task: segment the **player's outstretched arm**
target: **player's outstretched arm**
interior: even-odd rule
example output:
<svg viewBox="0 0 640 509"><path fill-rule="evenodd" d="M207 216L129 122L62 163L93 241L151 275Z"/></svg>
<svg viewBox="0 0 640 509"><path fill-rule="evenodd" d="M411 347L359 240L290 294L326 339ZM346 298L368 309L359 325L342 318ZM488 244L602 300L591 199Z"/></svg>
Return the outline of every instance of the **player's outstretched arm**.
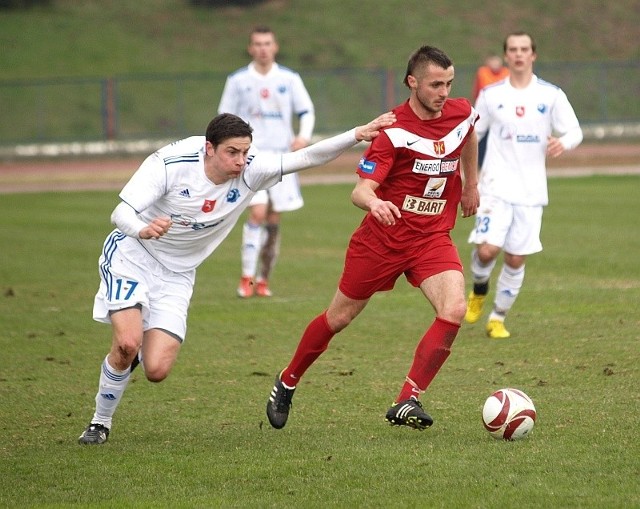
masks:
<svg viewBox="0 0 640 509"><path fill-rule="evenodd" d="M325 139L296 152L287 153L282 155L282 170L283 174L293 173L301 170L324 164L334 159L347 149L362 141L370 141L380 134L381 130L385 127L392 125L396 119L395 115L391 112L387 112L368 123L341 134Z"/></svg>

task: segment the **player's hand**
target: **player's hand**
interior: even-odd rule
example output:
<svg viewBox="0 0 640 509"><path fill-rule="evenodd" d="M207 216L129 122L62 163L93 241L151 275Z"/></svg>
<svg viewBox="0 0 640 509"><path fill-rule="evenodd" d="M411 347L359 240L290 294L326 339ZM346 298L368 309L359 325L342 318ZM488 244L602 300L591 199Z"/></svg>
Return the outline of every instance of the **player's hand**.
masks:
<svg viewBox="0 0 640 509"><path fill-rule="evenodd" d="M468 217L476 215L480 200L477 186L465 185L462 191L461 201L462 217Z"/></svg>
<svg viewBox="0 0 640 509"><path fill-rule="evenodd" d="M359 141L370 141L380 134L380 129L392 125L396 120L395 114L391 112L388 112L381 115L367 124L365 125L356 127L355 131L356 139Z"/></svg>
<svg viewBox="0 0 640 509"><path fill-rule="evenodd" d="M380 223L386 226L391 226L396 223L396 219L401 217L400 211L396 205L389 201L384 201L378 198L371 201L369 205L370 214Z"/></svg>
<svg viewBox="0 0 640 509"><path fill-rule="evenodd" d="M309 140L306 139L299 136L297 136L293 141L290 147L290 151L296 151L306 147L309 145Z"/></svg>
<svg viewBox="0 0 640 509"><path fill-rule="evenodd" d="M160 217L155 219L139 232L139 237L142 239L158 239L166 234L170 228L172 224L171 218L166 217Z"/></svg>
<svg viewBox="0 0 640 509"><path fill-rule="evenodd" d="M559 139L551 136L549 136L547 142L548 142L547 147L547 155L552 158L557 157L563 153L565 149Z"/></svg>

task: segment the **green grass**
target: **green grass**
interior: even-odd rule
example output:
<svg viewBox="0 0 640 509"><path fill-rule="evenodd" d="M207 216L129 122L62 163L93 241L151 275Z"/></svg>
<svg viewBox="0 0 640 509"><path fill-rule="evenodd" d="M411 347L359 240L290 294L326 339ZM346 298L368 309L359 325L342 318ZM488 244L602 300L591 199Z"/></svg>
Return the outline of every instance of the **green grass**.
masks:
<svg viewBox="0 0 640 509"><path fill-rule="evenodd" d="M528 260L525 286L507 322L513 335L509 341L491 341L483 336L481 324L463 326L447 363L423 398L436 423L424 432L389 427L382 420L407 371L416 343L434 317L428 303L402 279L393 292L377 295L360 317L336 338L300 384L287 428L271 430L263 411L275 372L287 362L306 323L328 304L341 271L344 249L362 214L349 203L350 185L305 186L306 207L284 216L282 257L273 280L274 299L241 301L234 296L239 267L239 228L200 269L190 314L188 337L171 377L161 384L150 384L136 371L114 420L110 441L103 447L80 447L75 441L92 414L100 363L109 348L110 328L91 321L91 307L97 284L97 259L117 192L3 195L0 205L2 215L0 273L2 327L0 334L0 507L397 507L422 504L428 507L617 508L640 507L637 427L640 393L638 360L640 283L639 240L634 212L640 199L639 177L588 177L550 180L551 205L546 209L543 230L544 251ZM495 388L517 386L533 397L540 417L530 437L509 444L492 439L481 425L480 413L484 400ZM466 238L473 219L463 219L454 232L465 264L470 253Z"/></svg>
<svg viewBox="0 0 640 509"><path fill-rule="evenodd" d="M507 32L517 29L531 30L537 36L543 62L630 60L640 57L637 41L637 14L640 8L639 0L624 0L603 4L597 0L559 3L546 0L532 0L527 3L486 0L480 9L475 1L466 0L453 4L440 0L425 5L422 0L377 1L374 8L364 8L354 0L306 0L302 2L265 1L249 7L193 8L188 0L138 0L134 2L102 2L95 0L52 0L50 7L21 10L0 10L0 41L5 51L0 52L0 71L4 80L62 76L106 76L123 73L230 71L247 59L246 49L248 32L254 24L269 24L278 33L281 44L281 59L286 65L304 69L323 69L345 67L364 67L403 68L409 53L420 44L428 43L443 47L458 65L478 65L489 52L501 51L502 39ZM597 24L588 13L597 13Z"/></svg>

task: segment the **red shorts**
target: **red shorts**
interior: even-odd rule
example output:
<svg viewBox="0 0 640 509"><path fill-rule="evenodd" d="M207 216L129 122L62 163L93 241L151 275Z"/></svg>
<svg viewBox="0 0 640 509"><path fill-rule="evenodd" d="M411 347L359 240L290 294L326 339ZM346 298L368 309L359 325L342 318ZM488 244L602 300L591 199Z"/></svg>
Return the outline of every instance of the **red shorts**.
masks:
<svg viewBox="0 0 640 509"><path fill-rule="evenodd" d="M369 299L375 292L392 290L399 276L403 273L411 285L417 287L427 278L448 270L464 271L457 249L448 233L442 232L424 236L409 244L402 250L391 249L382 242L364 224L354 232L347 249L344 268L339 284L340 291L348 297L357 300Z"/></svg>

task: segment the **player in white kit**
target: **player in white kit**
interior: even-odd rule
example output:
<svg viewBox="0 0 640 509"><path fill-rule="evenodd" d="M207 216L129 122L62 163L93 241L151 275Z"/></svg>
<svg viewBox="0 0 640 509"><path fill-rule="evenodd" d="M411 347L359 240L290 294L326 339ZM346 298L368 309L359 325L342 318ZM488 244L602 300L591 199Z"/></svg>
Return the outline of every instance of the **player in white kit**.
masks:
<svg viewBox="0 0 640 509"><path fill-rule="evenodd" d="M299 74L275 62L275 58L279 48L274 32L265 26L258 26L251 31L248 52L253 59L250 64L234 72L227 78L218 109L218 113L233 113L247 121L253 129L253 144L262 152L267 151L279 154L304 148L310 143L315 122L314 106ZM251 297L255 292L258 296L267 297L272 295L268 281L279 254L281 213L296 210L304 206L297 174L283 176L283 180L267 190L261 191L255 195L250 204L247 220L243 226L241 253L242 274L237 293L242 298ZM298 135L294 134L292 121L295 114L298 120Z"/></svg>
<svg viewBox="0 0 640 509"><path fill-rule="evenodd" d="M93 318L112 325L112 343L110 351L102 363L94 417L79 439L81 444L101 444L107 440L116 408L128 383L134 359L142 365L146 379L159 383L169 375L186 335L187 312L194 285L196 269L225 239L256 192L273 185L285 175L328 162L359 141L370 140L378 134L378 129L390 125L396 117L387 112L371 122L298 151L279 155L259 153L252 145L252 130L249 124L233 114L218 115L211 121L204 136L195 136L178 141L160 149L145 160L119 194L121 200L110 217L116 228L107 236L99 262L100 285L94 301Z"/></svg>
<svg viewBox="0 0 640 509"><path fill-rule="evenodd" d="M507 35L504 44L504 55L510 74L507 78L480 91L475 107L480 117L475 127L479 138L489 132L487 148L479 179L480 204L469 242L475 244L472 254L471 265L473 289L469 295L465 320L472 324L481 318L484 301L488 293L490 276L500 252L504 251L504 263L497 280L495 302L486 325L486 332L489 337L497 339L511 337L504 325L506 315L515 302L524 281L526 256L542 251L540 237L543 209L548 203L545 157L556 157L580 144L583 136L577 117L564 92L556 86L540 79L533 72L533 65L537 57L535 41L528 33L518 32Z"/></svg>

